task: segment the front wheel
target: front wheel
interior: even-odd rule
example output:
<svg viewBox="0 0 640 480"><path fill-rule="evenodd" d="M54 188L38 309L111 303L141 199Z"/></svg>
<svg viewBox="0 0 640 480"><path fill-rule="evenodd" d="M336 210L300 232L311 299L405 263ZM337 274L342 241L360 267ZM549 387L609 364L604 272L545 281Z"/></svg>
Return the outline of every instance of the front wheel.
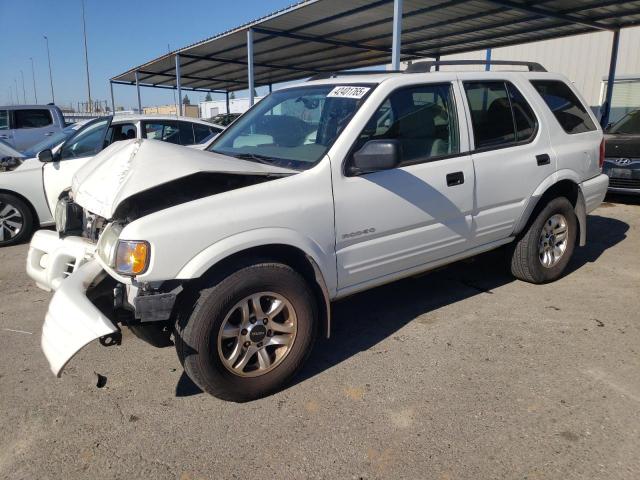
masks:
<svg viewBox="0 0 640 480"><path fill-rule="evenodd" d="M575 245L577 233L577 219L573 207L566 197L558 197L553 199L541 209L533 221L523 233L521 237L514 242L509 250L511 271L516 278L529 282L539 284L554 281L560 277L571 258Z"/></svg>
<svg viewBox="0 0 640 480"><path fill-rule="evenodd" d="M16 244L28 239L33 229L33 216L29 207L19 198L10 194L0 194L0 247Z"/></svg>
<svg viewBox="0 0 640 480"><path fill-rule="evenodd" d="M277 263L259 263L238 270L215 284L196 293L191 300L184 301L175 329L176 350L187 374L203 390L219 398L234 401L246 401L265 396L282 388L297 372L310 352L316 334L317 314L316 302L304 278L288 266Z"/></svg>

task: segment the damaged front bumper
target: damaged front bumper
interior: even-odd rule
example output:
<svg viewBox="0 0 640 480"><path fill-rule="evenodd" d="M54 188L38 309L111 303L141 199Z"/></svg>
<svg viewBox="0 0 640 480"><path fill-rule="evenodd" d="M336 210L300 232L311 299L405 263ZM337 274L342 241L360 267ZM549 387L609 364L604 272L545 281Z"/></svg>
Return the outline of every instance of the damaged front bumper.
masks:
<svg viewBox="0 0 640 480"><path fill-rule="evenodd" d="M69 360L88 343L103 336L114 334L119 329L87 298L87 290L103 276L103 268L93 256L95 248L91 242L80 237L59 238L57 233L49 231L37 231L31 243L27 261L27 272L42 289L55 291L48 308L42 332L41 345L53 373L59 377Z"/></svg>

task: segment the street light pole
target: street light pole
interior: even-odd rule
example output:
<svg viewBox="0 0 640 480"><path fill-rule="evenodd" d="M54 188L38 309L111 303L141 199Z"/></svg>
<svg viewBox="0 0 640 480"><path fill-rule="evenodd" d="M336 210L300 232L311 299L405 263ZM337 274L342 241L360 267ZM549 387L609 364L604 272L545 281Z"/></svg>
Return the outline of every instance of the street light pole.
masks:
<svg viewBox="0 0 640 480"><path fill-rule="evenodd" d="M90 84L89 67L88 60L87 37L86 33L85 12L85 4L84 0L81 0L82 10L83 33L84 39L85 61L87 79L88 99L88 111L91 112L92 110L92 105Z"/></svg>
<svg viewBox="0 0 640 480"><path fill-rule="evenodd" d="M35 103L38 104L37 93L36 88L35 73L33 57L30 57L32 69L33 86L34 92Z"/></svg>
<svg viewBox="0 0 640 480"><path fill-rule="evenodd" d="M23 98L24 104L26 104L26 93L25 88L24 75L23 70L20 70L22 82Z"/></svg>
<svg viewBox="0 0 640 480"><path fill-rule="evenodd" d="M17 80L14 76L15 92L16 100L16 104L19 104L19 100L18 87Z"/></svg>
<svg viewBox="0 0 640 480"><path fill-rule="evenodd" d="M50 82L52 101L55 105L54 88L53 89L52 75L51 62L50 55L48 38L45 34L45 36L43 36L46 42L48 59Z"/></svg>

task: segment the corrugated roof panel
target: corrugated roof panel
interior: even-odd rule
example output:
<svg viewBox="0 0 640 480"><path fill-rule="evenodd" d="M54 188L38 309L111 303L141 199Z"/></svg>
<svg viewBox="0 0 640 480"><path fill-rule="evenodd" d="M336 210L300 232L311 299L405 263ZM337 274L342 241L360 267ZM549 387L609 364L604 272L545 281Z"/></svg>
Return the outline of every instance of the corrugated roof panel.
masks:
<svg viewBox="0 0 640 480"><path fill-rule="evenodd" d="M307 77L315 72L380 65L390 62L393 0L308 0L153 60L112 78L116 82L135 82L135 70L140 71L140 82L145 85L175 86L175 53L182 55L181 62L182 85L186 87L216 90L239 90L247 87L246 48L246 30L254 27L254 61L256 86ZM596 30L578 21L595 21L612 28L634 25L640 23L640 0L541 0L534 3L517 0L505 3L498 0L403 0L402 59L408 59L537 41ZM541 10L566 16L562 18L542 15ZM520 4L522 8L511 8L512 3ZM536 11L527 11L532 5Z"/></svg>

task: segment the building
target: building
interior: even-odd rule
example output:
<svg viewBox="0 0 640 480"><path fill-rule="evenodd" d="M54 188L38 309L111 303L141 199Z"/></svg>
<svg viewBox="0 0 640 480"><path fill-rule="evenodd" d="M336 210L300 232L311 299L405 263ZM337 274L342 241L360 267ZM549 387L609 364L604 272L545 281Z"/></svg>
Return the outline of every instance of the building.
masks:
<svg viewBox="0 0 640 480"><path fill-rule="evenodd" d="M170 115L178 115L177 106L173 104L172 104L158 106L146 107L143 108L143 114ZM197 105L183 105L183 116L195 118L199 118L199 110Z"/></svg>
<svg viewBox="0 0 640 480"><path fill-rule="evenodd" d="M200 118L207 119L223 113L227 113L226 99L216 100L199 102ZM232 99L229 99L229 113L243 113L249 109L249 98L236 98ZM255 97L253 102L257 102L265 97Z"/></svg>
<svg viewBox="0 0 640 480"><path fill-rule="evenodd" d="M613 33L601 31L574 36L491 49L491 60L518 60L538 62L549 71L561 73L569 78L576 86L597 114L606 94L607 75L609 68ZM615 81L613 93L610 122L616 121L629 111L640 108L640 27L632 27L621 30ZM444 56L440 60L452 60L467 59L484 60L488 52L484 50L460 54ZM502 67L495 66L496 71ZM442 67L443 71L450 67Z"/></svg>

